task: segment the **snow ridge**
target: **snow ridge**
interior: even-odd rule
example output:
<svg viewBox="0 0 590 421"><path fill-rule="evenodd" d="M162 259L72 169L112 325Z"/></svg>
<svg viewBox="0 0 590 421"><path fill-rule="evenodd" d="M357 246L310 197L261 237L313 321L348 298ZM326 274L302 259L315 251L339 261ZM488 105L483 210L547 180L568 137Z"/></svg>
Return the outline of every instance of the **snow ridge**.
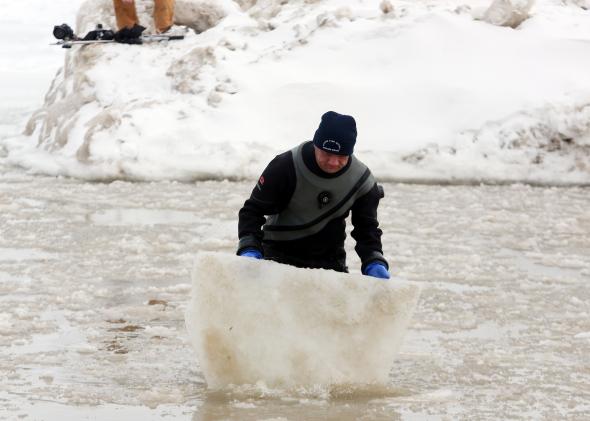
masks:
<svg viewBox="0 0 590 421"><path fill-rule="evenodd" d="M380 179L429 183L523 183L558 185L590 185L589 107L590 81L585 72L590 66L590 18L582 7L553 0L509 2L415 1L371 4L359 0L281 1L219 1L178 0L176 30L189 30L183 41L137 46L114 44L77 47L65 53L65 60L45 98L45 104L32 115L22 135L0 141L9 162L35 173L70 176L91 180L156 180L239 179L256 177L274 155L312 137L322 112L333 110L354 115L359 131L356 153ZM84 2L78 14L77 31L82 34L98 23L114 26L110 0ZM502 3L523 18L517 24L495 21L489 16ZM150 9L140 8L140 20L150 27Z"/></svg>

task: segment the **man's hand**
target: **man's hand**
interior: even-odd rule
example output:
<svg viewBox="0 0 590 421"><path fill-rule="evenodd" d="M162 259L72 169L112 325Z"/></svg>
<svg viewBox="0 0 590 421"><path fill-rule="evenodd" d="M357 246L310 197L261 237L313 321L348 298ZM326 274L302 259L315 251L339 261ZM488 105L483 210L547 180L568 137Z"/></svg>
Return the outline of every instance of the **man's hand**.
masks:
<svg viewBox="0 0 590 421"><path fill-rule="evenodd" d="M386 267L383 263L379 262L373 262L366 266L363 272L364 276L365 275L382 279L389 279L390 275Z"/></svg>
<svg viewBox="0 0 590 421"><path fill-rule="evenodd" d="M243 250L239 253L239 256L248 257L250 258L261 259L263 258L262 253L258 250L252 248L248 248Z"/></svg>

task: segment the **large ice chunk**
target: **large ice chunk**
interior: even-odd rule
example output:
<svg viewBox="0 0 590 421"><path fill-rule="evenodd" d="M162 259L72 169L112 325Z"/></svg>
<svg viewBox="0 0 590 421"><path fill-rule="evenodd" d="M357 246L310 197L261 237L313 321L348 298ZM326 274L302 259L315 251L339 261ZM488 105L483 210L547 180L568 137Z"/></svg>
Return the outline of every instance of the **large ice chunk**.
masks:
<svg viewBox="0 0 590 421"><path fill-rule="evenodd" d="M232 384L254 384L261 381L270 386L283 387L318 385L372 384L388 384L391 368L418 299L420 289L417 284L393 279L386 281L364 276L339 273L333 271L302 269L276 263L218 253L203 252L197 256L193 274L192 300L188 306L186 316L187 328L209 387L219 388Z"/></svg>

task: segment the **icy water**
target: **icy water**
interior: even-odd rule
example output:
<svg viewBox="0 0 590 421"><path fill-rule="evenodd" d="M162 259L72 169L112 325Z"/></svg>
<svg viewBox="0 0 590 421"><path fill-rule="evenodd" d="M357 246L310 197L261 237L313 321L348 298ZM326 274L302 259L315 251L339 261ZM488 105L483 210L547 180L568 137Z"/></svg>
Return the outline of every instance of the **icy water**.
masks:
<svg viewBox="0 0 590 421"><path fill-rule="evenodd" d="M236 215L253 183L211 182L193 183L81 183L73 180L27 176L4 169L0 171L0 419L21 420L137 419L214 420L489 420L506 419L587 420L590 415L590 189L469 186L450 187L385 184L386 196L380 208L385 250L396 276L423 283L424 289L406 339L390 373L390 389L276 391L261 384L222 391L208 391L184 328L184 311L190 295L190 271L195 253L201 250L233 252L236 244ZM359 263L349 242L349 267L358 272Z"/></svg>

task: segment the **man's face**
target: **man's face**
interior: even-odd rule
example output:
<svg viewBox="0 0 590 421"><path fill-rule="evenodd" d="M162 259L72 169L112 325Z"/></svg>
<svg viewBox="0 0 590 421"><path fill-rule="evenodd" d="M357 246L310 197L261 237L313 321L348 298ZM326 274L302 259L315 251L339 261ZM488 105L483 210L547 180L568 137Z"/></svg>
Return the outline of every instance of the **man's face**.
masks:
<svg viewBox="0 0 590 421"><path fill-rule="evenodd" d="M319 148L314 145L315 154L315 158L317 163L321 170L327 173L332 174L337 172L346 166L349 160L349 156L333 154L325 151Z"/></svg>

